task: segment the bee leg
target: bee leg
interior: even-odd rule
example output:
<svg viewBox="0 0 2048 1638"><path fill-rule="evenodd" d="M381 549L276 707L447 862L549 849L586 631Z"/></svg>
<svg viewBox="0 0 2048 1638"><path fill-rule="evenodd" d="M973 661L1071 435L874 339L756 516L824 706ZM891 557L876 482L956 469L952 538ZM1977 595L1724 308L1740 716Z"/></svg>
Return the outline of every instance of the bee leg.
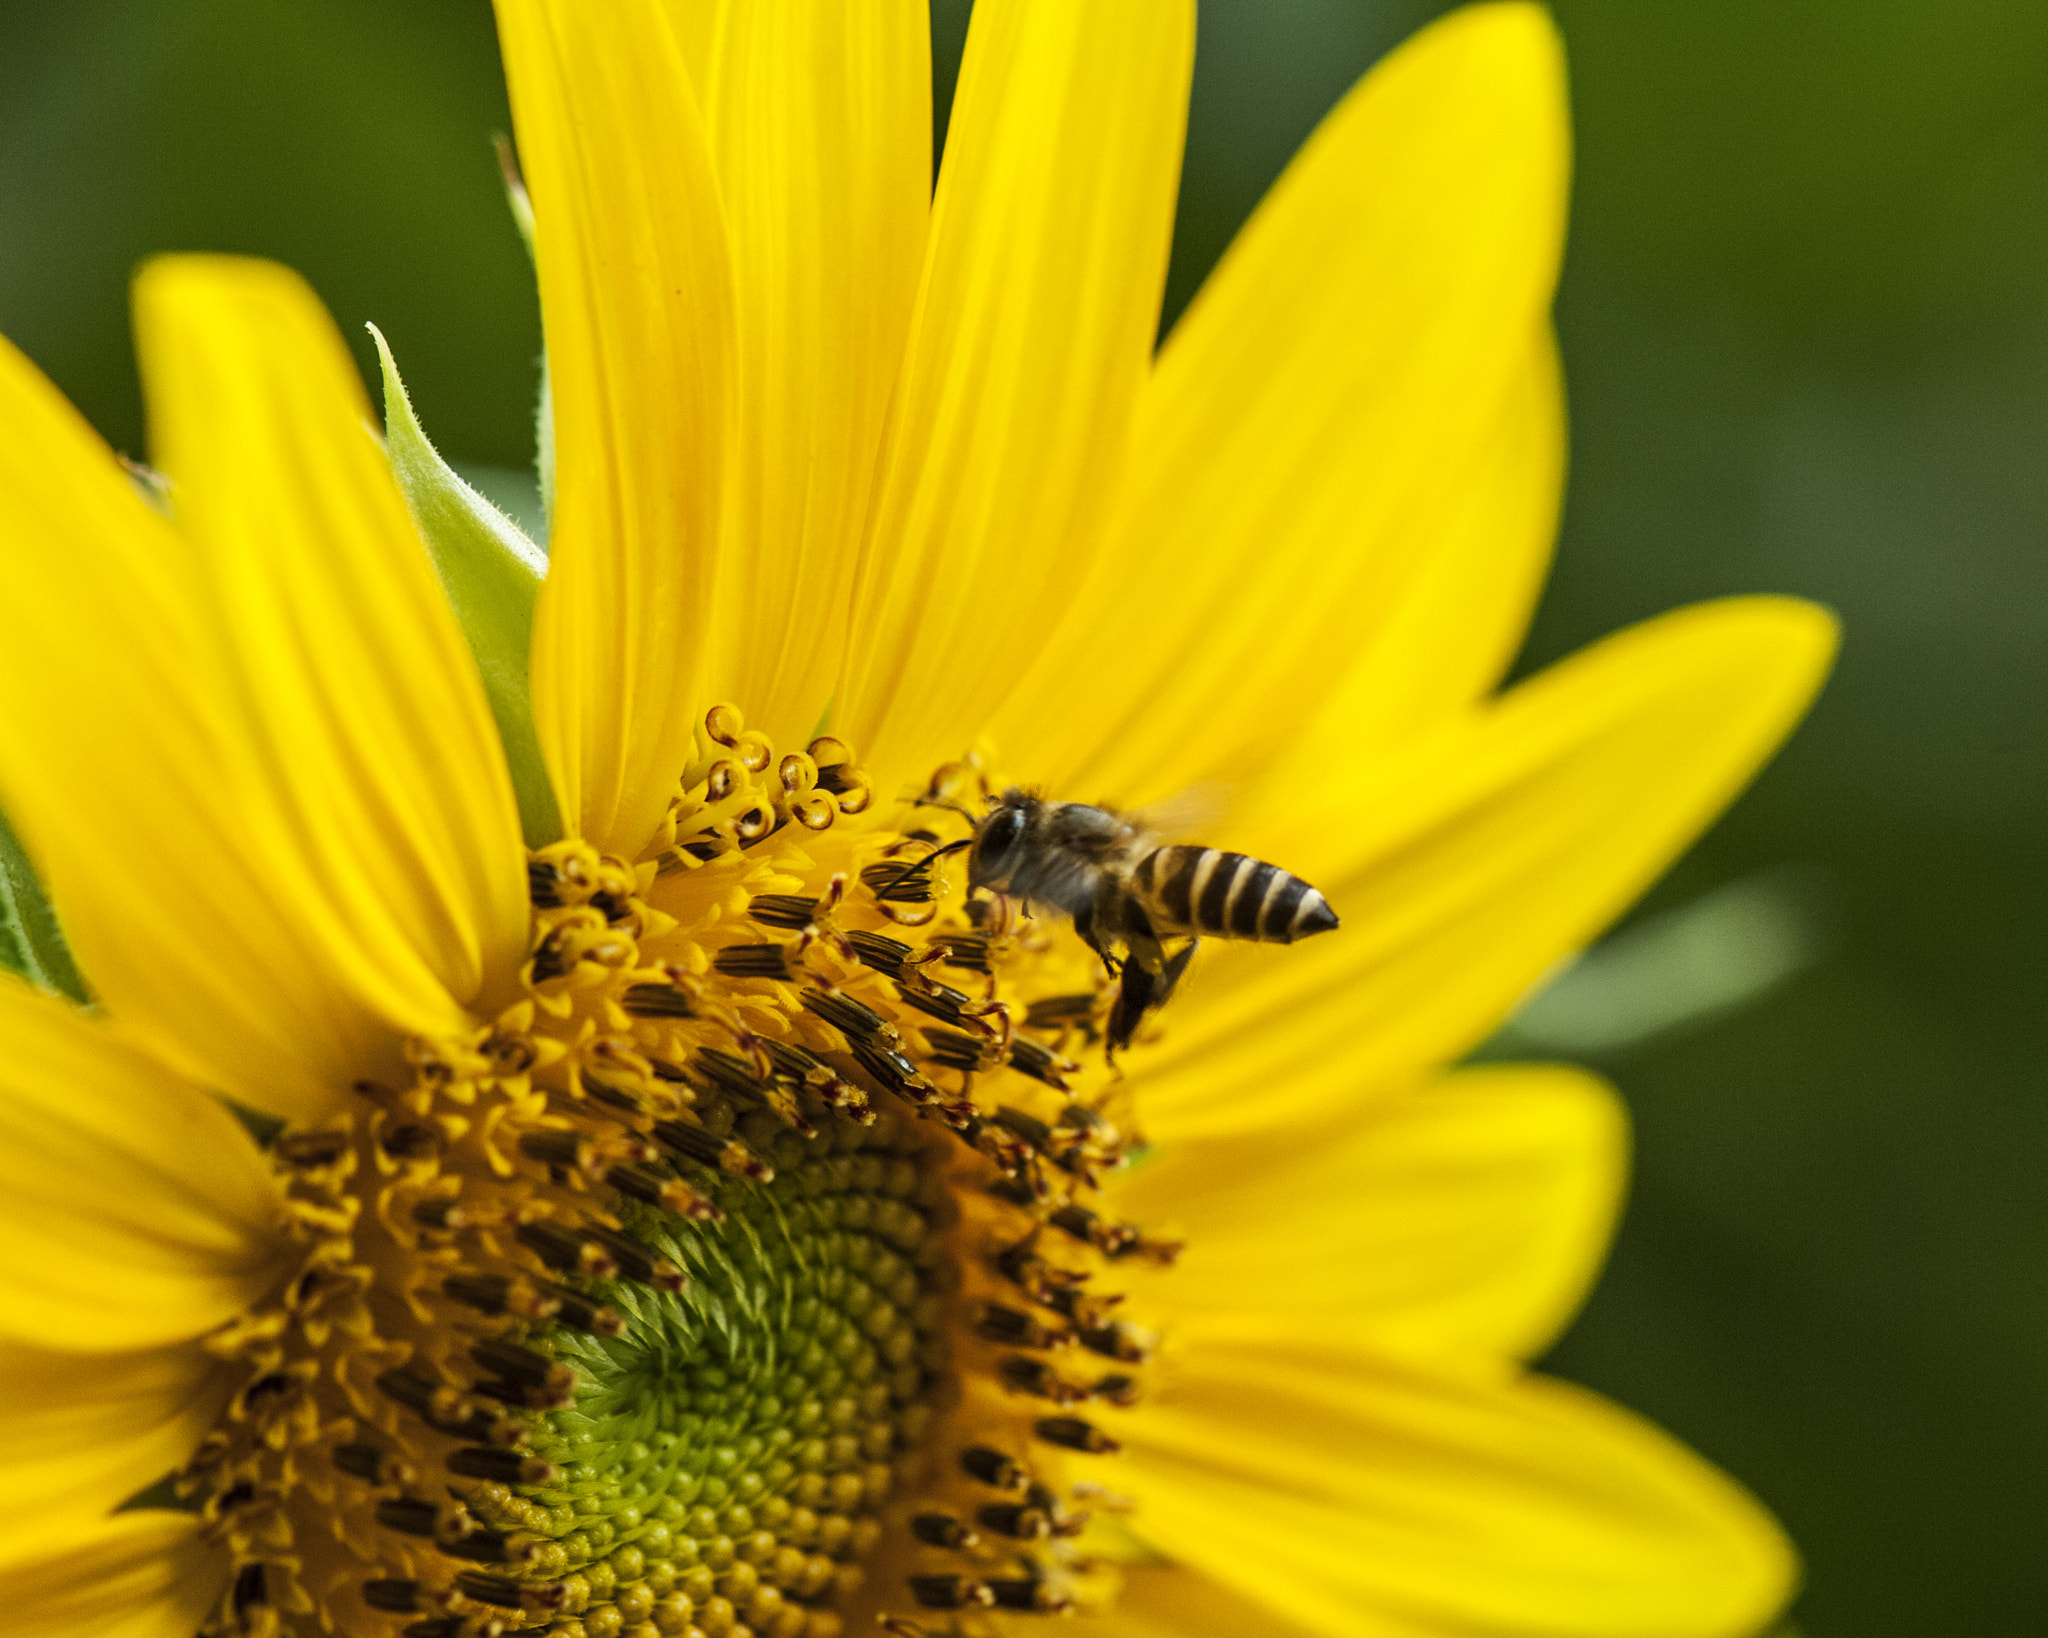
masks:
<svg viewBox="0 0 2048 1638"><path fill-rule="evenodd" d="M1158 979L1134 959L1123 963L1119 991L1106 1023L1105 1061L1114 1068L1116 1054L1128 1046L1145 1014L1155 1004Z"/></svg>
<svg viewBox="0 0 2048 1638"><path fill-rule="evenodd" d="M1106 948L1101 932L1097 929L1095 907L1090 905L1077 912L1073 918L1076 931L1085 944L1101 959L1109 976L1116 977L1122 964Z"/></svg>
<svg viewBox="0 0 2048 1638"><path fill-rule="evenodd" d="M1170 998L1189 965L1200 943L1199 938L1194 938L1180 951L1166 962L1160 974L1153 1006L1161 1006Z"/></svg>

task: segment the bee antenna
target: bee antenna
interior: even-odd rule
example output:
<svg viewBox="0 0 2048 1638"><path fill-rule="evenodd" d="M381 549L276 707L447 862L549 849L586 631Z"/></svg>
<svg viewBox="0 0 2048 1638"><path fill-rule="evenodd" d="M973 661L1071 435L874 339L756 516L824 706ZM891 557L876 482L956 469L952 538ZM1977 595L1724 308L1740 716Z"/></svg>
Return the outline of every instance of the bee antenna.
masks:
<svg viewBox="0 0 2048 1638"><path fill-rule="evenodd" d="M972 846L974 838L970 836L941 847L926 855L909 863L882 887L875 890L877 898L881 898L920 871L927 869L939 859Z"/></svg>
<svg viewBox="0 0 2048 1638"><path fill-rule="evenodd" d="M913 806L932 806L956 813L974 823L979 822L971 811L957 804L926 797L920 797L914 801Z"/></svg>

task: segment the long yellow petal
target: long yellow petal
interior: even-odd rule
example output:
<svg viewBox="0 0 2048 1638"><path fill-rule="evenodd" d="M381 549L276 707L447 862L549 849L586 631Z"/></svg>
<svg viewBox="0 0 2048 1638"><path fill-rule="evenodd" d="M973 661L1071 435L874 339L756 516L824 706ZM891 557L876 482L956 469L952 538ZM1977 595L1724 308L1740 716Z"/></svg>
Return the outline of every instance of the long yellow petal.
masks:
<svg viewBox="0 0 2048 1638"><path fill-rule="evenodd" d="M1306 1638L1304 1629L1212 1579L1178 1566L1144 1565L1124 1570L1114 1606L1102 1615L1080 1617L1060 1625L1061 1638L1213 1638ZM1347 1630L1347 1638L1396 1638L1395 1631L1362 1622ZM1403 1629L1398 1638L1411 1638L1411 1633Z"/></svg>
<svg viewBox="0 0 2048 1638"><path fill-rule="evenodd" d="M1282 1112L1345 1105L1470 1050L1544 974L1615 918L1741 789L1805 711L1833 655L1836 625L1826 612L1795 600L1746 597L1682 609L1601 641L1399 754L1349 763L1334 755L1299 782L1295 810L1265 833L1273 858L1321 887L1343 920L1339 929L1287 950L1239 944L1208 950L1161 1019L1165 1037L1144 1079L1148 1131L1169 1142L1245 1130Z"/></svg>
<svg viewBox="0 0 2048 1638"><path fill-rule="evenodd" d="M270 262L179 256L149 263L135 282L135 308L155 463L172 480L177 520L216 596L222 640L233 656L263 765L277 793L272 858L297 915L323 932L350 989L401 1031L458 1029L487 972L510 972L522 954L528 920L523 845L508 770L473 661L376 439L370 407L351 357L319 300L297 275Z"/></svg>
<svg viewBox="0 0 2048 1638"><path fill-rule="evenodd" d="M0 1342L0 1377L8 1389L0 1401L0 1539L15 1553L34 1539L72 1531L109 1512L187 1462L222 1408L229 1384L224 1365L195 1344L105 1357L58 1353Z"/></svg>
<svg viewBox="0 0 2048 1638"><path fill-rule="evenodd" d="M718 646L708 694L741 703L749 723L787 743L804 744L828 706L845 651L847 600L923 262L931 187L929 16L925 0L818 0L801 6L725 5L705 94L706 117L732 249L738 294L740 415L737 471L720 568Z"/></svg>
<svg viewBox="0 0 2048 1638"><path fill-rule="evenodd" d="M719 519L728 476L735 393L732 274L707 142L682 49L661 0L498 0L498 23L522 164L533 202L543 322L552 388L556 465L549 571L536 608L532 680L536 728L571 832L632 857L656 825L692 750L715 606Z"/></svg>
<svg viewBox="0 0 2048 1638"><path fill-rule="evenodd" d="M1194 7L1186 0L982 0L972 19L933 216L930 254L891 426L876 515L853 606L852 645L834 724L873 764L920 779L934 762L964 753L1038 647L1094 555L1124 462L1132 413L1153 343L1167 254L1192 59Z"/></svg>
<svg viewBox="0 0 2048 1638"><path fill-rule="evenodd" d="M63 1638L191 1638L226 1589L230 1565L226 1551L202 1543L198 1517L187 1513L146 1510L121 1514L0 1558L0 1598L11 1632Z"/></svg>
<svg viewBox="0 0 2048 1638"><path fill-rule="evenodd" d="M318 898L302 879L281 877L257 818L274 799L193 551L138 495L105 446L24 357L0 342L0 537L9 541L9 596L38 617L14 622L0 650L0 800L50 884L84 973L116 1024L189 1079L220 1086L252 1106L304 1117L330 1106L389 1039L389 1028L339 980L324 932L303 913Z"/></svg>
<svg viewBox="0 0 2048 1638"><path fill-rule="evenodd" d="M1519 649L1551 560L1565 480L1565 410L1556 341L1546 320L1473 471L1414 575L1364 648L1352 657L1318 711L1273 743L1280 758L1342 743L1347 756L1366 756L1427 730L1495 688ZM1275 808L1287 802L1280 779L1247 781L1246 793ZM1249 833L1258 820L1249 810L1237 816Z"/></svg>
<svg viewBox="0 0 2048 1638"><path fill-rule="evenodd" d="M993 732L1010 768L1056 789L1128 803L1151 801L1201 779L1249 780L1301 717L1386 630L1434 559L1459 551L1474 486L1552 294L1565 220L1569 138L1562 57L1548 14L1530 4L1468 6L1416 35L1361 81L1311 139L1264 202L1170 338L1143 396L1129 481L1096 576L1072 593L1070 614ZM1554 506L1556 473L1534 464L1494 507L1508 513ZM1524 582L1528 548L1510 515L1496 572Z"/></svg>
<svg viewBox="0 0 2048 1638"><path fill-rule="evenodd" d="M1608 1247L1624 1186L1627 1152L1626 1117L1612 1090L1592 1076L1564 1067L1500 1067L1459 1073L1351 1112L1308 1121L1272 1122L1228 1139L1183 1143L1137 1171L1118 1193L1130 1219L1186 1233L1187 1248L1156 1294L1176 1312L1257 1309L1303 1316L1348 1315L1371 1325L1375 1337L1406 1347L1530 1357L1548 1345L1583 1301Z"/></svg>
<svg viewBox="0 0 2048 1638"><path fill-rule="evenodd" d="M188 1340L223 1322L261 1294L277 1273L276 1195L254 1144L219 1104L115 1041L97 1020L10 977L0 987L0 1207L0 1337L76 1351L122 1351Z"/></svg>
<svg viewBox="0 0 2048 1638"><path fill-rule="evenodd" d="M1165 1399L1115 1424L1132 1458L1118 1478L1138 1496L1137 1533L1171 1557L1328 1638L1352 1638L1389 1617L1423 1632L1507 1638L1751 1638L1783 1603L1796 1572L1790 1549L1768 1514L1729 1480L1651 1426L1595 1396L1554 1381L1455 1369L1375 1349L1327 1320L1207 1317L1180 1326L1178 1378Z"/></svg>

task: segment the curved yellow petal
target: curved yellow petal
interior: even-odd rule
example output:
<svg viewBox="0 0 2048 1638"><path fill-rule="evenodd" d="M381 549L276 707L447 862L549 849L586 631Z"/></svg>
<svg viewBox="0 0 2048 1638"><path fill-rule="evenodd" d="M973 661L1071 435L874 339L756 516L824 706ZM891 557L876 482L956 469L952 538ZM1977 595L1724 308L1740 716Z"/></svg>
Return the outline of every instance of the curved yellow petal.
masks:
<svg viewBox="0 0 2048 1638"><path fill-rule="evenodd" d="M1772 1519L1731 1481L1653 1427L1593 1395L1552 1380L1466 1371L1377 1350L1325 1319L1206 1316L1180 1326L1178 1376L1162 1401L1115 1423L1131 1459L1117 1479L1137 1496L1136 1532L1167 1555L1317 1633L1350 1638L1388 1618L1421 1632L1507 1638L1751 1638L1783 1604L1796 1573L1790 1548Z"/></svg>
<svg viewBox="0 0 2048 1638"><path fill-rule="evenodd" d="M497 0L497 16L522 165L533 203L542 312L553 404L556 465L549 572L536 607L532 676L535 723L569 830L630 858L654 829L692 752L717 608L713 592L736 406L733 278L705 132L681 46L662 0Z"/></svg>
<svg viewBox="0 0 2048 1638"><path fill-rule="evenodd" d="M262 765L278 797L266 841L295 915L321 932L347 987L401 1032L456 1030L488 973L516 968L530 919L518 812L498 738L474 663L377 440L371 410L352 359L318 298L295 273L271 263L237 258L172 257L145 266L133 293L155 464L172 480L176 518L215 597L222 643L232 655Z"/></svg>
<svg viewBox="0 0 2048 1638"><path fill-rule="evenodd" d="M1626 1178L1627 1126L1622 1104L1605 1082L1572 1068L1544 1066L1468 1070L1341 1114L1333 1093L1329 1113L1313 1120L1268 1123L1228 1139L1183 1143L1139 1170L1118 1191L1126 1215L1165 1230L1186 1232L1187 1248L1155 1295L1174 1312L1246 1310L1351 1316L1390 1345L1531 1357L1549 1344L1584 1300L1610 1241Z"/></svg>
<svg viewBox="0 0 2048 1638"><path fill-rule="evenodd" d="M740 409L737 464L720 575L709 700L737 701L750 724L799 747L811 736L830 701L845 652L847 602L923 261L930 204L932 123L928 7L923 0L816 0L801 6L724 5L704 87L705 114L737 276Z"/></svg>
<svg viewBox="0 0 2048 1638"><path fill-rule="evenodd" d="M0 1341L0 1378L8 1390L0 1400L0 1537L14 1553L36 1538L67 1533L105 1515L188 1461L221 1409L229 1386L225 1366L196 1345L86 1358Z"/></svg>
<svg viewBox="0 0 2048 1638"><path fill-rule="evenodd" d="M201 1542L198 1517L183 1513L141 1509L82 1526L61 1538L0 1557L0 1605L7 1610L10 1631L58 1638L192 1638L226 1588L230 1566L226 1551Z"/></svg>
<svg viewBox="0 0 2048 1638"><path fill-rule="evenodd" d="M1192 59L1194 8L1188 0L985 0L974 9L932 221L931 245L853 608L851 646L834 723L871 764L920 781L934 763L964 753L1033 655L1095 553L1123 465L1131 415L1152 349L1169 242Z"/></svg>
<svg viewBox="0 0 2048 1638"><path fill-rule="evenodd" d="M1211 1578L1178 1566L1146 1565L1124 1569L1114 1606L1102 1615L1079 1617L1061 1625L1061 1638L1305 1638L1305 1630ZM1360 1623L1347 1630L1347 1638L1395 1638L1396 1629Z"/></svg>
<svg viewBox="0 0 2048 1638"><path fill-rule="evenodd" d="M1546 320L1469 477L1411 578L1363 649L1350 659L1316 712L1272 739L1278 757L1341 745L1346 756L1364 756L1428 730L1483 697L1499 683L1520 647L1552 557L1565 480L1566 436L1564 394L1556 340ZM1279 779L1246 784L1253 802L1277 807L1286 801ZM1250 840L1259 819L1246 803L1237 818Z"/></svg>
<svg viewBox="0 0 2048 1638"><path fill-rule="evenodd" d="M1389 628L1434 559L1471 551L1456 538L1474 526L1502 529L1496 572L1527 589L1526 513L1549 519L1558 481L1554 399L1522 409L1551 448L1524 453L1511 494L1487 498L1499 516L1469 517L1492 455L1487 446L1529 368L1530 343L1550 302L1562 242L1569 160L1564 68L1553 24L1538 6L1513 3L1469 6L1417 34L1365 77L1314 135L1255 214L1169 340L1141 401L1130 477L1095 577L1073 593L1069 616L992 732L1010 768L1053 787L1125 803L1150 802L1201 779L1251 779L1300 719Z"/></svg>
<svg viewBox="0 0 2048 1638"><path fill-rule="evenodd" d="M0 984L0 1246L0 1338L76 1351L122 1351L187 1340L223 1322L260 1295L277 1274L276 1195L255 1145L219 1104L116 1041L98 1021L7 976Z"/></svg>
<svg viewBox="0 0 2048 1638"><path fill-rule="evenodd" d="M1287 950L1237 944L1206 950L1162 1019L1165 1038L1142 1068L1147 1131L1168 1143L1244 1130L1284 1114L1342 1105L1469 1051L1554 964L1589 941L1636 897L1750 779L1805 711L1833 656L1836 626L1825 610L1789 599L1741 598L1679 610L1605 639L1396 754L1350 762L1333 756L1298 784L1296 806L1261 834L1272 858L1321 887L1343 920L1339 929Z"/></svg>
<svg viewBox="0 0 2048 1638"><path fill-rule="evenodd" d="M24 357L0 342L0 537L9 542L9 595L38 618L14 622L0 650L0 800L49 884L86 977L118 1026L188 1078L221 1087L252 1106L310 1117L331 1104L389 1041L389 1028L338 980L326 933L303 913L320 899L302 879L281 875L259 818L275 800L240 694L233 685L196 554L139 496L106 447Z"/></svg>

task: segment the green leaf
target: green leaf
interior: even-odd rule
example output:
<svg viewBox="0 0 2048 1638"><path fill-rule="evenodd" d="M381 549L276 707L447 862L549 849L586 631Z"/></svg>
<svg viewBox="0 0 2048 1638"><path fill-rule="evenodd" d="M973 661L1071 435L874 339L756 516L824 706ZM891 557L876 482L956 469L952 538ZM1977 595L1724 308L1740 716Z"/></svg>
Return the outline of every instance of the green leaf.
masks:
<svg viewBox="0 0 2048 1638"><path fill-rule="evenodd" d="M28 859L4 817L0 815L0 965L45 990L85 1004L87 995L54 913Z"/></svg>
<svg viewBox="0 0 2048 1638"><path fill-rule="evenodd" d="M371 325L383 370L388 456L477 663L510 768L527 843L535 848L561 838L562 826L533 725L528 669L535 598L546 569L546 555L509 519L451 469L430 444L419 425L384 337Z"/></svg>

